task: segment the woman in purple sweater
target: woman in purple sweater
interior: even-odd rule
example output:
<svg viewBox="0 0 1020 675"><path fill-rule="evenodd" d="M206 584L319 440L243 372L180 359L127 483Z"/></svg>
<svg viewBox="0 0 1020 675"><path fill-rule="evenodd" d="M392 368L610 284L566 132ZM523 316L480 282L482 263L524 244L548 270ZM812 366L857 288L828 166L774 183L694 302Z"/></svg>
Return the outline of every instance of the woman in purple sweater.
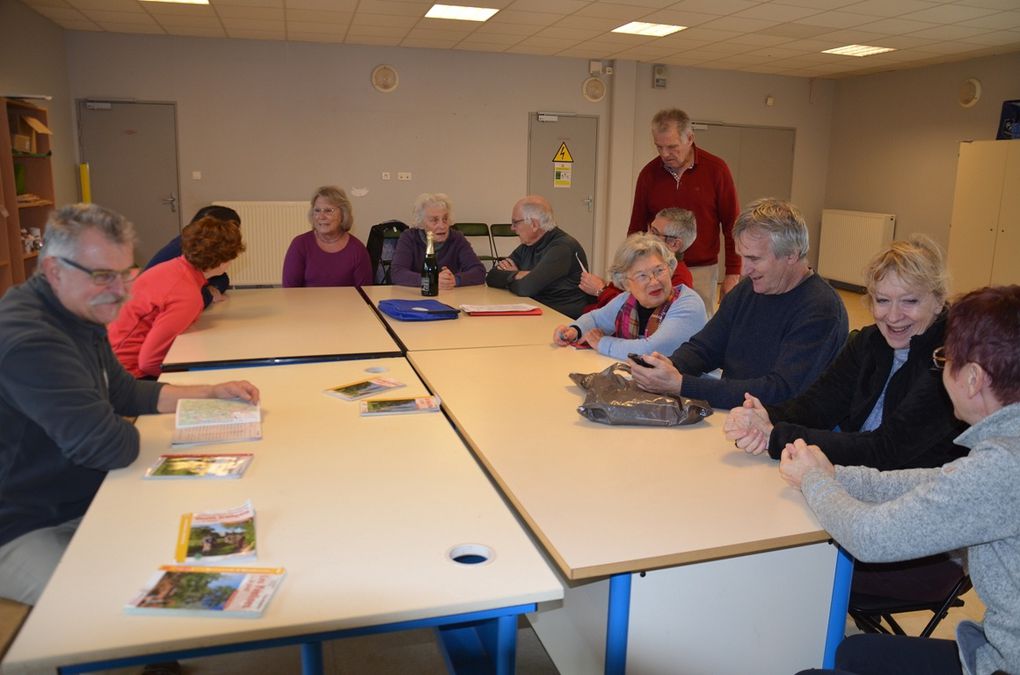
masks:
<svg viewBox="0 0 1020 675"><path fill-rule="evenodd" d="M351 204L343 189L333 186L326 186L318 189L312 196L308 218L312 227L311 231L293 238L284 259L282 283L285 287L359 286L370 284L372 278L370 257L364 244L349 232L353 225L353 214Z"/></svg>
<svg viewBox="0 0 1020 675"><path fill-rule="evenodd" d="M451 229L452 215L452 205L448 196L441 193L423 193L415 200L412 216L412 227L403 232L398 241L391 265L391 277L394 284L408 286L419 286L426 251L426 232L432 233L438 263L440 267L439 286L441 290L448 290L457 286L476 285L484 282L486 273L484 267L467 240L460 232Z"/></svg>

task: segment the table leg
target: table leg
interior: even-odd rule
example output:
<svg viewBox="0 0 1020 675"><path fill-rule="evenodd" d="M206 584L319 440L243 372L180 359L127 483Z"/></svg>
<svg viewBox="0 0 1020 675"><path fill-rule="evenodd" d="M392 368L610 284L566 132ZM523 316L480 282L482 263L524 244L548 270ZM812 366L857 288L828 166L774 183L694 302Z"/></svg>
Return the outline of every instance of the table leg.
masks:
<svg viewBox="0 0 1020 675"><path fill-rule="evenodd" d="M323 663L322 642L306 642L301 644L302 675L323 675Z"/></svg>
<svg viewBox="0 0 1020 675"><path fill-rule="evenodd" d="M853 559L844 549L838 547L837 555L824 652L822 668L829 669L833 668L835 664L835 651L845 636L846 619L853 569Z"/></svg>
<svg viewBox="0 0 1020 675"><path fill-rule="evenodd" d="M606 640L605 671L606 675L625 675L626 663L630 604L631 582L631 573L613 575L610 580Z"/></svg>

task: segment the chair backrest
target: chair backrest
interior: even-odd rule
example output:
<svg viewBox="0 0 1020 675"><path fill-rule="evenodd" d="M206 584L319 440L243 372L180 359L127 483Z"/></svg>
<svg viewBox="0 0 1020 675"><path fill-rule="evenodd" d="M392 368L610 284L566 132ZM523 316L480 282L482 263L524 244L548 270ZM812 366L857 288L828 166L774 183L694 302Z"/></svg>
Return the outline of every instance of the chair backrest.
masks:
<svg viewBox="0 0 1020 675"><path fill-rule="evenodd" d="M387 285L391 283L389 268L396 246L397 240L408 227L405 223L397 220L391 220L372 226L366 245L369 254L373 272L373 282L378 285Z"/></svg>
<svg viewBox="0 0 1020 675"><path fill-rule="evenodd" d="M459 222L452 225L453 229L457 230L463 234L481 261L486 262L491 262L495 260L494 246L490 236L489 227L486 223L474 222Z"/></svg>
<svg viewBox="0 0 1020 675"><path fill-rule="evenodd" d="M919 634L922 638L931 636L936 627L946 616L951 608L963 606L964 602L960 597L972 588L971 580L965 571L961 568L957 577L946 582L949 587L941 598L912 600L875 596L852 592L849 601L848 613L863 632L905 635L905 631L893 617L894 614L924 611L931 611L933 616ZM883 619L888 625L888 629L882 623Z"/></svg>
<svg viewBox="0 0 1020 675"><path fill-rule="evenodd" d="M493 242L493 250L497 260L507 257L518 246L519 241L510 224L492 224L490 227L490 235ZM507 239L513 238L512 242Z"/></svg>

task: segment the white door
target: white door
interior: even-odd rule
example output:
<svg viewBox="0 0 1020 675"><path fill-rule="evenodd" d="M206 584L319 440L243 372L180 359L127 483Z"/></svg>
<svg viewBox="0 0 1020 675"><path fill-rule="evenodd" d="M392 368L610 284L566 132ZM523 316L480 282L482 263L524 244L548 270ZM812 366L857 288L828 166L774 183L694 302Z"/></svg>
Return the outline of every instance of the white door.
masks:
<svg viewBox="0 0 1020 675"><path fill-rule="evenodd" d="M175 105L171 103L145 103L78 100L79 137L81 161L89 163L93 202L121 213L135 224L139 239L135 254L136 262L143 265L164 245L181 231L176 136Z"/></svg>
<svg viewBox="0 0 1020 675"><path fill-rule="evenodd" d="M589 116L571 116L543 113L530 113L529 121L528 193L540 195L548 199L553 208L558 226L577 240L585 250L590 264L593 258L594 242L596 153L597 149L597 118Z"/></svg>

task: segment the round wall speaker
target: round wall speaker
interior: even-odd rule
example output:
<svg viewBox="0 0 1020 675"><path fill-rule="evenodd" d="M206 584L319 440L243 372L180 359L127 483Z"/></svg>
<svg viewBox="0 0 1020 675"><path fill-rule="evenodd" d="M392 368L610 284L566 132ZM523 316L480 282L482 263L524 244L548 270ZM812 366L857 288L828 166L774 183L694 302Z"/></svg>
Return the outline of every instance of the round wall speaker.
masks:
<svg viewBox="0 0 1020 675"><path fill-rule="evenodd" d="M982 90L981 82L974 78L970 78L961 83L958 94L958 101L961 106L965 108L973 107L980 99Z"/></svg>
<svg viewBox="0 0 1020 675"><path fill-rule="evenodd" d="M396 70L392 65L384 64L374 68L371 74L371 82L373 87L378 91L384 93L389 93L393 91L398 87L399 81L399 76Z"/></svg>
<svg viewBox="0 0 1020 675"><path fill-rule="evenodd" d="M601 101L605 97L607 89L605 84L598 77L589 77L582 83L582 93L585 99L593 103Z"/></svg>

